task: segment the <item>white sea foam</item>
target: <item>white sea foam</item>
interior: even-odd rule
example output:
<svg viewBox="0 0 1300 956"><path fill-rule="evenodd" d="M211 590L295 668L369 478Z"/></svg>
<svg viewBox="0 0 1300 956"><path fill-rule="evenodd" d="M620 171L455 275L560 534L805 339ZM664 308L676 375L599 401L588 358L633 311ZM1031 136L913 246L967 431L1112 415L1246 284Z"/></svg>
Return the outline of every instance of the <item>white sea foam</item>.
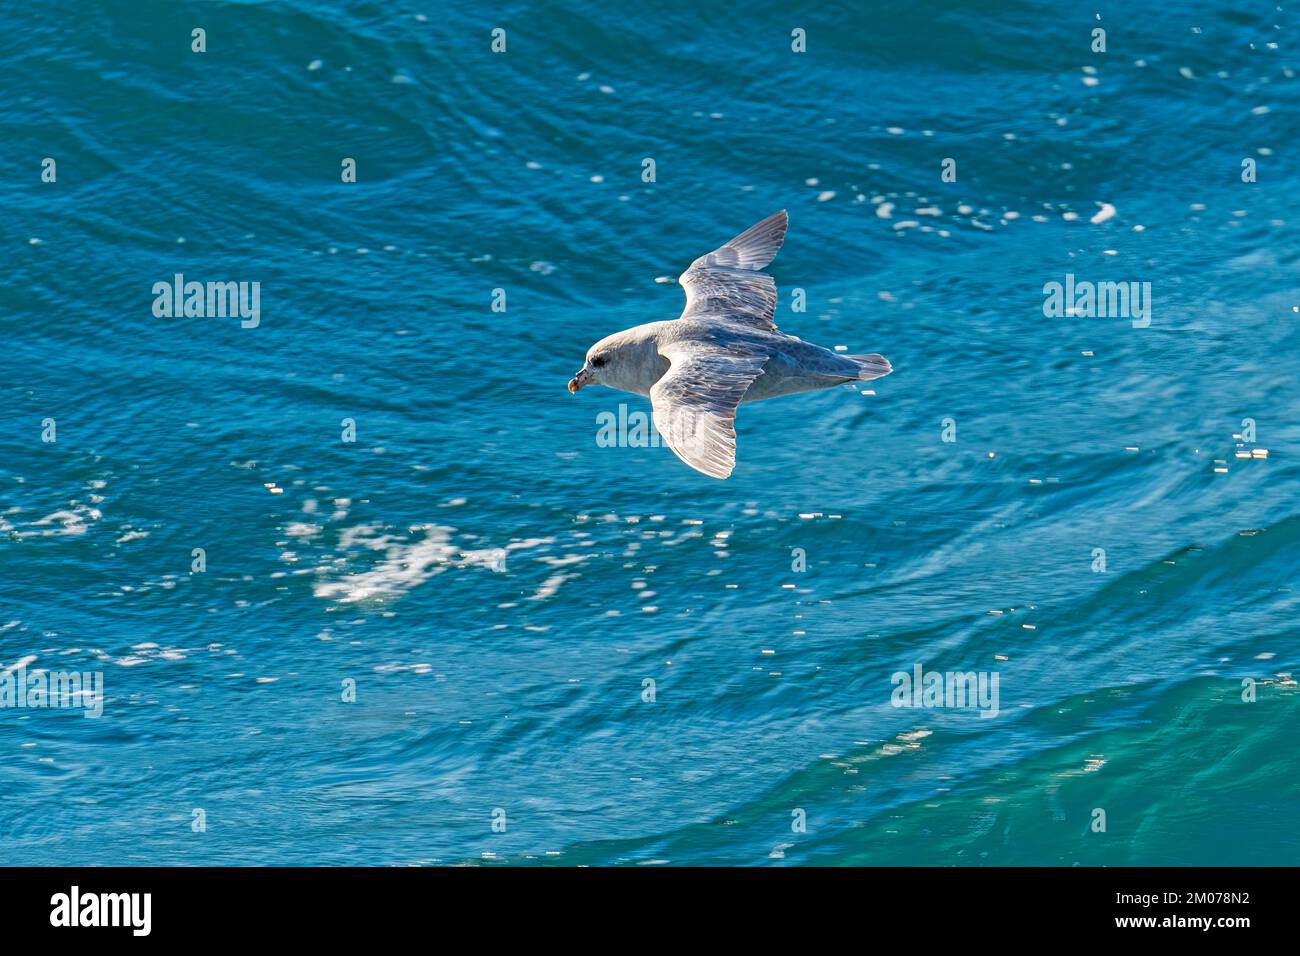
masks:
<svg viewBox="0 0 1300 956"><path fill-rule="evenodd" d="M38 520L31 523L30 527L37 530L18 531L19 538L78 536L86 533L90 526L101 518L102 514L98 509L73 502L69 508L58 510Z"/></svg>
<svg viewBox="0 0 1300 956"><path fill-rule="evenodd" d="M360 548L384 553L383 560L367 570L349 575L339 580L317 582L313 593L318 597L350 603L404 594L447 569L456 552L451 543L451 528L435 525L416 526L410 530L424 535L414 540L379 532L375 525L363 525L343 530L338 549L345 551Z"/></svg>

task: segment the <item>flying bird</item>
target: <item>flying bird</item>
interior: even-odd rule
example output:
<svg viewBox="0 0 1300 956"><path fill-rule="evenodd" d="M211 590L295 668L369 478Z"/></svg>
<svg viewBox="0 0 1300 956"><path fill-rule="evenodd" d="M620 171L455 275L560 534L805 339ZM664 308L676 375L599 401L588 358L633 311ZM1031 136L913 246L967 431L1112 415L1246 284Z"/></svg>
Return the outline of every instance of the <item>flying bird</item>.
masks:
<svg viewBox="0 0 1300 956"><path fill-rule="evenodd" d="M738 404L883 377L893 370L883 355L837 353L781 332L775 324L776 286L772 277L759 271L771 262L783 242L789 218L782 209L696 261L677 280L685 288L686 306L678 319L646 323L608 336L589 348L584 365L567 384L571 394L593 383L650 397L655 428L676 455L692 468L717 479L726 479L735 468L735 415Z"/></svg>

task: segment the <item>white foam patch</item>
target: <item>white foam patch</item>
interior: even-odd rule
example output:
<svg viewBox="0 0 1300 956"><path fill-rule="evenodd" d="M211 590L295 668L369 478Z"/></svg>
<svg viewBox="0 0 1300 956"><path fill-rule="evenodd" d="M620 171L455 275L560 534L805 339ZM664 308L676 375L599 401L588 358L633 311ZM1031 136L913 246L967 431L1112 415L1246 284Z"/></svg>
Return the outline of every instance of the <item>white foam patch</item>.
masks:
<svg viewBox="0 0 1300 956"><path fill-rule="evenodd" d="M435 525L416 526L410 530L424 535L414 540L380 532L375 525L363 525L343 530L338 549L345 551L359 548L383 553L383 559L370 569L347 576L340 580L318 582L312 590L317 597L349 603L402 595L447 569L456 553L451 543L452 529Z"/></svg>
<svg viewBox="0 0 1300 956"><path fill-rule="evenodd" d="M1090 218L1090 223L1095 224L1100 224L1105 222L1117 215L1115 206L1109 203L1099 203L1099 211Z"/></svg>
<svg viewBox="0 0 1300 956"><path fill-rule="evenodd" d="M31 523L30 528L39 530L18 531L17 536L21 538L79 536L85 534L92 524L102 518L102 513L96 508L74 502L69 508L59 510Z"/></svg>
<svg viewBox="0 0 1300 956"><path fill-rule="evenodd" d="M483 567L499 573L507 572L507 560L510 552L517 550L535 548L553 543L555 538L531 538L511 542L503 548L488 548L460 551L459 566L466 567Z"/></svg>
<svg viewBox="0 0 1300 956"><path fill-rule="evenodd" d="M344 603L379 601L400 597L434 577L454 568L480 567L499 573L507 572L506 562L512 552L554 544L554 538L532 538L513 541L504 546L469 549L458 548L452 543L456 528L430 524L412 526L406 535L385 531L380 524L366 524L341 530L334 558L314 571L323 578L313 586L313 593L322 599ZM365 570L336 577L358 559L364 561L364 552L378 552L379 561ZM551 593L562 582L551 582Z"/></svg>
<svg viewBox="0 0 1300 956"><path fill-rule="evenodd" d="M565 582L578 576L576 573L557 572L547 577L528 600L535 601L545 600L553 596ZM540 562L555 567L563 567L580 563L588 559L592 555L582 554L572 554L561 557L543 556L536 559Z"/></svg>

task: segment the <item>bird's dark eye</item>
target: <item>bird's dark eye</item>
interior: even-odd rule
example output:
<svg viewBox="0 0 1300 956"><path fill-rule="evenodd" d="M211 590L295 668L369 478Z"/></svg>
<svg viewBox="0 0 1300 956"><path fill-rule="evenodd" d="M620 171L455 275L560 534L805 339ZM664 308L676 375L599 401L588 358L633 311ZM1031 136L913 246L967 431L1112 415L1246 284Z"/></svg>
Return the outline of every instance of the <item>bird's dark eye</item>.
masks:
<svg viewBox="0 0 1300 956"><path fill-rule="evenodd" d="M593 366L599 367L605 365L607 360L605 357L595 357L592 361Z"/></svg>

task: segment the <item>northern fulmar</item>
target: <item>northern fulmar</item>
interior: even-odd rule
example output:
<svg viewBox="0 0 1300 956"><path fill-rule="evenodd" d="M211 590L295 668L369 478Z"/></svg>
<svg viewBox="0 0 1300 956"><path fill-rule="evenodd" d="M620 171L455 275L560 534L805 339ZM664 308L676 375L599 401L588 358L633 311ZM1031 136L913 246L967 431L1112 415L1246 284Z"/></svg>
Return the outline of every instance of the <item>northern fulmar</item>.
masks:
<svg viewBox="0 0 1300 956"><path fill-rule="evenodd" d="M646 323L608 336L590 347L584 365L567 384L571 394L593 383L650 397L654 426L674 453L692 468L717 479L726 479L735 468L735 415L738 404L878 378L890 373L893 367L881 354L840 354L778 331L773 317L778 296L773 278L759 271L773 260L783 241L789 219L782 209L696 261L677 280L685 288L686 306L678 319Z"/></svg>

